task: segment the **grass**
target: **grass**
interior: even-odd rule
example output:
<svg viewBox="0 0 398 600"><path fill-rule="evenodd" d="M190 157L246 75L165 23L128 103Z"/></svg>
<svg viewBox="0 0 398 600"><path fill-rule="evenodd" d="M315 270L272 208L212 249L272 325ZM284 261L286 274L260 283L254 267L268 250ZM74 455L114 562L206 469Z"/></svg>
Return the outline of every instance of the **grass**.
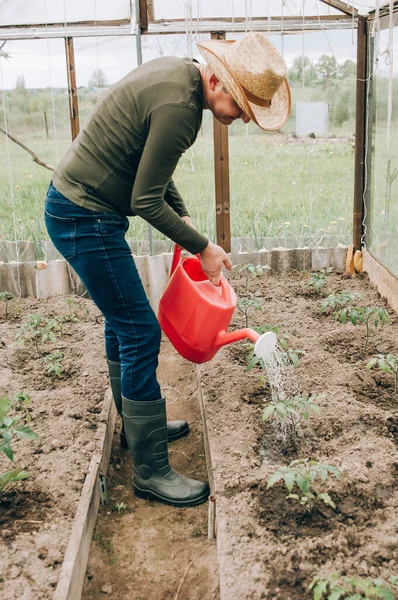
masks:
<svg viewBox="0 0 398 600"><path fill-rule="evenodd" d="M353 119L339 127L333 126L333 133L341 138L325 140L294 139L290 134L295 126L292 116L282 134L262 132L250 122L248 127L236 122L229 128L231 217L231 236L254 238L256 248L264 247L262 238L278 238L277 245L295 246L304 244L310 246L321 245L325 236L331 246L351 238L354 182L354 151L351 136L354 129ZM45 195L52 173L35 164L26 152L0 134L0 240L30 240L38 244L41 239L48 239L43 220L43 207ZM387 162L391 156L397 157L398 145L394 118L390 135L391 153L386 152L386 122L381 109L386 90L377 97L377 114L381 120L376 119L374 132L371 170L369 178L372 200L368 209L368 248L394 273L398 239L398 205L396 201L398 178L391 183L391 202L386 201ZM70 144L70 134L66 94L61 92L55 96L56 140L53 129L49 98L37 93L19 95L14 91L7 94L9 129L45 161L55 166ZM215 241L215 210L214 167L211 113L205 110L203 127L194 146L184 154L174 174L175 181L187 205L196 228ZM332 85L324 94L317 88L302 89L293 89L293 110L296 98L310 100L326 98L332 108L335 99L341 96ZM148 227L144 221L136 217L130 219L129 240L148 240ZM81 124L87 119L94 105L81 91L79 109ZM43 108L47 111L50 135L47 140L44 129ZM158 231L152 230L153 239L165 239ZM398 165L393 161L390 166L392 174ZM27 106L32 112L26 113Z"/></svg>
<svg viewBox="0 0 398 600"><path fill-rule="evenodd" d="M352 229L352 211L354 151L348 142L316 142L291 140L281 135L245 134L245 127L241 125L230 138L231 231L232 237L293 237L298 235L321 236L327 234L348 235ZM45 195L51 176L51 172L35 164L26 152L11 142L7 145L3 135L0 140L0 239L23 240L47 239L42 213ZM211 131L200 133L195 144L182 158L175 172L174 179L186 203L197 228L211 239L215 240L214 160ZM26 145L34 150L39 157L51 164L56 164L55 140L48 141L38 134L27 134L20 136ZM128 237L132 239L147 239L147 224L139 218L131 218ZM58 135L58 155L62 157L70 142L68 131ZM154 230L153 239L162 239L161 234ZM8 167L8 151L10 156L11 171Z"/></svg>

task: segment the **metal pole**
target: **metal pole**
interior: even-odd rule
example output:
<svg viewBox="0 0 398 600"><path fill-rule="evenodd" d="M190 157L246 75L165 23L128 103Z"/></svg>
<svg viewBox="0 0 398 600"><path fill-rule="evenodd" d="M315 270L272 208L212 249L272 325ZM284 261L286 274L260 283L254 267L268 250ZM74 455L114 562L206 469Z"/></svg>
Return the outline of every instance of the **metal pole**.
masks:
<svg viewBox="0 0 398 600"><path fill-rule="evenodd" d="M361 243L363 232L364 204L365 167L366 115L367 65L367 23L365 18L359 18L358 23L357 58L356 111L355 148L354 192L353 236L354 249L361 249Z"/></svg>

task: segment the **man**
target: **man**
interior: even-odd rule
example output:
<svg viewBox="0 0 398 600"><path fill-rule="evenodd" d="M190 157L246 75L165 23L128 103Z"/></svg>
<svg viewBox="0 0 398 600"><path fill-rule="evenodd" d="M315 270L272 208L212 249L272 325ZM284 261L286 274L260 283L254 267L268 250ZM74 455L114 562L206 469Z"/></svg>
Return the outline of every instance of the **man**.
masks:
<svg viewBox="0 0 398 600"><path fill-rule="evenodd" d="M240 118L246 124L251 119L264 129L280 129L290 113L290 93L286 78L286 67L278 52L262 34L249 33L237 42L211 40L197 44L207 64L200 65L189 59L165 57L151 61L137 68L112 88L97 108L55 171L46 199L45 220L49 234L55 246L76 271L105 318L105 345L113 394L118 411L123 418L125 436L134 461L133 485L136 495L178 506L191 506L205 501L209 493L208 484L187 478L169 466L167 442L185 435L190 429L185 421L166 423L166 408L156 376L161 333L159 325L147 299L125 236L128 226L127 216L138 215L189 252L199 254L203 270L215 286L219 283L222 265L231 270L231 262L224 251L193 228L187 209L172 180L172 175L183 152L193 144L200 129L203 109L209 109L220 122L227 125Z"/></svg>

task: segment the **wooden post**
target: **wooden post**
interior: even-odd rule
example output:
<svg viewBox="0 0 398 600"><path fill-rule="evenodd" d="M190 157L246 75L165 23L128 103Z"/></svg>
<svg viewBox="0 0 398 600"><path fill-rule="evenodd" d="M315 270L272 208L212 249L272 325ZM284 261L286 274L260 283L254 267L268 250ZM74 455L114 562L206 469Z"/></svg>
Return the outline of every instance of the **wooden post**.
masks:
<svg viewBox="0 0 398 600"><path fill-rule="evenodd" d="M80 130L79 123L79 118L78 101L76 81L75 63L74 54L73 37L65 37L65 46L67 70L68 88L69 100L70 116L72 139L73 141L77 136Z"/></svg>
<svg viewBox="0 0 398 600"><path fill-rule="evenodd" d="M367 23L365 18L359 18L358 23L357 56L357 74L356 97L356 117L355 140L355 159L354 182L354 203L353 226L353 244L355 250L360 250L363 231L364 205L363 199L365 179L365 170L366 112L367 66Z"/></svg>
<svg viewBox="0 0 398 600"><path fill-rule="evenodd" d="M44 118L46 134L47 140L49 137L49 132L48 128L47 115L45 110L44 113Z"/></svg>
<svg viewBox="0 0 398 600"><path fill-rule="evenodd" d="M222 124L213 117L214 155L215 179L216 211L216 229L217 243L227 252L231 252L230 217L230 196L229 173L228 126ZM212 32L211 39L225 39L225 32Z"/></svg>

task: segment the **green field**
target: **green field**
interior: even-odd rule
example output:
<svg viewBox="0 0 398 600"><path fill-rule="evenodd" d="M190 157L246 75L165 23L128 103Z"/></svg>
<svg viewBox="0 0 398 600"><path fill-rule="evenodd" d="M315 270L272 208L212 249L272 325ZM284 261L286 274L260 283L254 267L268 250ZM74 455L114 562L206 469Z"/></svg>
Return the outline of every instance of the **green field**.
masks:
<svg viewBox="0 0 398 600"><path fill-rule="evenodd" d="M327 233L347 234L351 233L354 153L351 142L333 140L324 142L309 140L300 141L281 135L267 135L247 134L243 123L236 134L230 136L231 235L235 237L274 237L306 234L317 236ZM29 240L39 237L46 239L42 213L45 194L52 173L35 164L27 153L2 135L0 142L0 239ZM196 227L214 240L215 234L215 215L213 149L211 131L199 135L195 144L183 157L175 172L175 181L190 211ZM51 164L56 165L55 140L47 140L37 133L28 133L21 138L41 159ZM130 218L129 238L147 239L147 224L139 218ZM67 132L57 139L60 158L70 142ZM153 231L154 239L163 237L158 232Z"/></svg>
<svg viewBox="0 0 398 600"><path fill-rule="evenodd" d="M229 129L231 212L231 236L254 238L256 247L262 247L262 238L282 238L282 243L288 239L292 247L298 237L310 246L322 244L325 237L334 244L351 238L352 230L354 175L354 146L353 141L354 121L352 107L354 98L352 81L330 85L324 91L319 87L293 88L293 105L292 116L282 133L264 133L252 124L234 123ZM52 173L33 162L28 153L0 133L0 240L33 240L48 239L43 220L43 207L46 190ZM44 161L55 166L70 144L67 95L65 90L29 90L21 89L8 92L6 97L8 129ZM205 111L204 125L195 144L182 158L175 172L174 179L188 207L196 227L215 241L215 214L214 167L211 113ZM295 125L294 112L296 99L305 100L326 99L329 103L331 119L328 139L295 138L292 134ZM86 88L79 91L80 123L84 124L96 102ZM138 217L130 218L129 239L145 240L149 237L147 224ZM350 110L345 112L348 119L341 122L342 98L349 104ZM162 239L162 235L153 229L153 239ZM44 112L48 122L48 137L45 130ZM376 154L377 165L385 158ZM379 176L378 189L385 173Z"/></svg>

